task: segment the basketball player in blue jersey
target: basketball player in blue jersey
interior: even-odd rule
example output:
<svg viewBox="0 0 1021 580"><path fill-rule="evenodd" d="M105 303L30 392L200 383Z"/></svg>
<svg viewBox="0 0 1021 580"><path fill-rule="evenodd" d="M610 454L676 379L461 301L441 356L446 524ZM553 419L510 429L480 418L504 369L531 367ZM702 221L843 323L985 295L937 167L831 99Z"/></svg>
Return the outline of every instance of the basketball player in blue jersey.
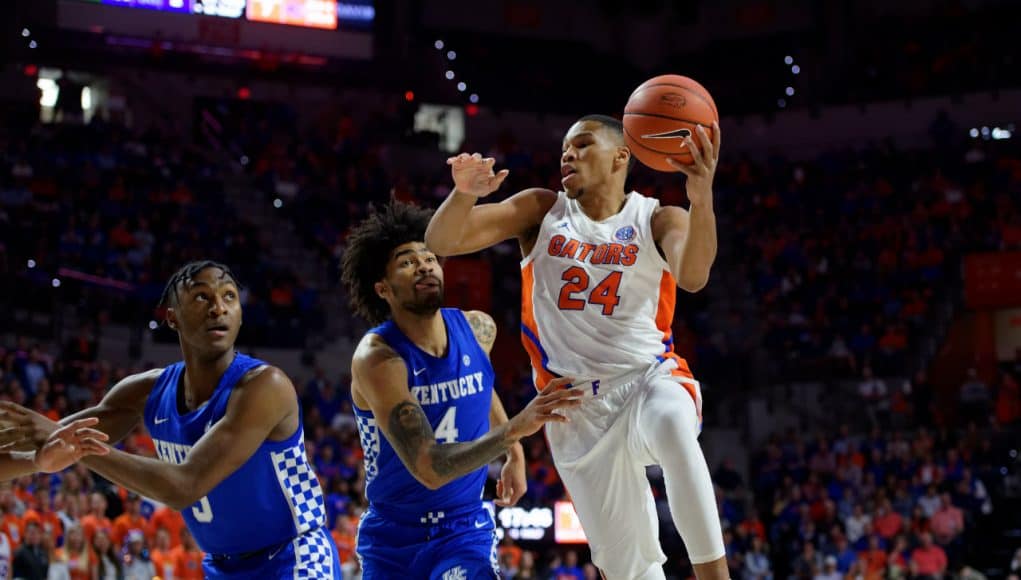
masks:
<svg viewBox="0 0 1021 580"><path fill-rule="evenodd" d="M494 372L487 356L495 337L495 323L486 313L443 308L443 274L441 266L422 240L432 212L394 201L352 230L343 259L343 278L354 310L376 325L360 342L352 359L352 395L365 458L367 509L359 527L357 551L366 580L409 578L436 580L491 578L497 577L496 542L493 519L481 502L489 462L506 452L508 458L497 486L498 504L511 505L525 492L524 457L518 440L539 430L548 421L564 421L556 411L578 405L579 392L562 388L569 380L552 382L519 414L509 420L493 389Z"/></svg>
<svg viewBox="0 0 1021 580"><path fill-rule="evenodd" d="M184 361L128 377L114 386L98 405L65 419L64 423L91 417L100 419L96 427L116 442L126 437L142 419L153 439L159 459L136 456L111 448L106 456L88 456L81 463L118 485L181 510L190 532L206 555L203 564L206 577L247 579L340 578L339 561L325 524L325 508L321 488L306 458L300 408L293 385L281 370L235 351L235 341L242 322L239 286L228 267L211 261L188 263L170 278L162 298L168 325L178 333Z"/></svg>

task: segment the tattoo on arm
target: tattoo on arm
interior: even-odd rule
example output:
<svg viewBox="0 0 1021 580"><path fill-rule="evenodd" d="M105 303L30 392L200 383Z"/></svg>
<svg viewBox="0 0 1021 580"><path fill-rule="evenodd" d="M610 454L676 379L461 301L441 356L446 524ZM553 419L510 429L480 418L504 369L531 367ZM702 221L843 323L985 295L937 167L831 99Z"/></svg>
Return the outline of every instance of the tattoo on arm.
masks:
<svg viewBox="0 0 1021 580"><path fill-rule="evenodd" d="M475 314L468 317L469 322L478 341L483 347L487 349L491 347L495 341L496 331L496 326L491 317L483 314Z"/></svg>
<svg viewBox="0 0 1021 580"><path fill-rule="evenodd" d="M434 439L434 434L426 416L420 406L410 401L404 401L395 406L391 413L389 421L390 432L393 439L391 443L397 453L406 459L407 465L414 465L419 452L423 444L427 444Z"/></svg>
<svg viewBox="0 0 1021 580"><path fill-rule="evenodd" d="M391 444L409 468L419 469L418 459L424 446L428 446L428 463L435 474L445 483L469 473L488 463L507 451L514 441L508 439L506 424L500 426L479 439L464 443L436 444L433 431L424 412L419 405L409 400L397 405L391 413L389 423L392 439Z"/></svg>

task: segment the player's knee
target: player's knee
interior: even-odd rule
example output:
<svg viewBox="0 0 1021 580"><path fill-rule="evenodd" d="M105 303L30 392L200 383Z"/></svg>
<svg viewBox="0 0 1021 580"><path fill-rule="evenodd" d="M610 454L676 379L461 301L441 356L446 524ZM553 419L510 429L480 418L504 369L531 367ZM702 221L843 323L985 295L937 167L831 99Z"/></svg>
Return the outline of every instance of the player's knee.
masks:
<svg viewBox="0 0 1021 580"><path fill-rule="evenodd" d="M673 404L671 405L662 405L652 408L645 419L652 434L656 437L668 438L673 441L694 442L696 438L696 432L695 425L697 418L691 409L680 405Z"/></svg>

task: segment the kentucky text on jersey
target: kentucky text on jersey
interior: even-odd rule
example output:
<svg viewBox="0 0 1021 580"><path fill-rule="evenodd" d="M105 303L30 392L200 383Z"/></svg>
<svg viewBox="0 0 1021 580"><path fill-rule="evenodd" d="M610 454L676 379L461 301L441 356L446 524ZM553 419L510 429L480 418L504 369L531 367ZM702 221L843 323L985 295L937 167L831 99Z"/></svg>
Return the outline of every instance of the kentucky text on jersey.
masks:
<svg viewBox="0 0 1021 580"><path fill-rule="evenodd" d="M447 352L439 357L424 352L409 339L391 319L368 332L381 337L403 360L407 368L408 387L411 395L421 406L440 443L466 442L479 438L489 432L489 414L493 393L494 372L487 355L478 343L464 314L460 310L444 308L441 313L448 336ZM472 510L480 506L488 468L482 467L435 490L426 489L406 468L387 439L381 434L371 410L354 408L364 455L366 478L366 495L374 512L395 520L409 519L414 523L438 523L461 507Z"/></svg>
<svg viewBox="0 0 1021 580"><path fill-rule="evenodd" d="M445 403L449 400L454 400L464 397L486 393L485 386L483 382L483 372L476 372L469 375L460 377L456 379L422 386L411 387L412 394L421 405L429 405Z"/></svg>
<svg viewBox="0 0 1021 580"><path fill-rule="evenodd" d="M154 439L153 441L158 457L165 462L175 464L180 464L184 462L187 455L193 446L180 444Z"/></svg>
<svg viewBox="0 0 1021 580"><path fill-rule="evenodd" d="M639 251L639 246L635 244L626 245L615 243L594 244L581 241L558 234L551 237L548 247L549 256L570 258L583 262L589 261L593 265L607 264L631 266L636 263Z"/></svg>

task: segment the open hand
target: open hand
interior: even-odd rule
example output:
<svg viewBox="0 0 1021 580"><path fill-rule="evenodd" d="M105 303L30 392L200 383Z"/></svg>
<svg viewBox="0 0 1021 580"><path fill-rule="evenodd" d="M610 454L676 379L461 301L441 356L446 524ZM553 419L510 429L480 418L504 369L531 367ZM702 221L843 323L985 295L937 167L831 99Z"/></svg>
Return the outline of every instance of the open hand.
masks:
<svg viewBox="0 0 1021 580"><path fill-rule="evenodd" d="M36 467L41 471L51 473L60 471L87 455L106 455L110 449L103 443L108 440L107 434L88 427L98 424L99 418L91 417L74 421L54 431L42 448L36 452L35 461Z"/></svg>
<svg viewBox="0 0 1021 580"><path fill-rule="evenodd" d="M46 417L10 401L0 401L0 451L29 451L37 449L43 445L53 431L59 428L59 425Z"/></svg>
<svg viewBox="0 0 1021 580"><path fill-rule="evenodd" d="M456 191L477 197L483 197L497 190L510 172L506 168L494 174L493 169L495 162L495 158L484 158L478 153L470 154L462 153L447 159L447 164L451 166L452 175Z"/></svg>
<svg viewBox="0 0 1021 580"><path fill-rule="evenodd" d="M537 432L548 421L569 422L568 418L556 411L579 406L584 393L581 389L569 388L573 378L562 377L550 381L544 389L519 413L509 421L510 431L516 440Z"/></svg>
<svg viewBox="0 0 1021 580"><path fill-rule="evenodd" d="M516 504L527 490L527 482L524 455L520 452L511 453L502 468L500 478L497 482L495 504L502 507L508 507Z"/></svg>

